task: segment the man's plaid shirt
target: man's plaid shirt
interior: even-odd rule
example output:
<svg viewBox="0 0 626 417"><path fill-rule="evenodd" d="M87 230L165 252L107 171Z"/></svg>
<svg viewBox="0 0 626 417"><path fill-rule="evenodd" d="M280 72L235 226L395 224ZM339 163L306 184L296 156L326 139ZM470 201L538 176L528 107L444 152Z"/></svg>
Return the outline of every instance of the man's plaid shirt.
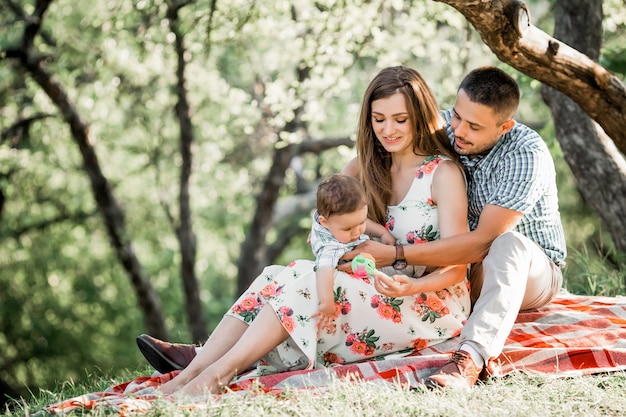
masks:
<svg viewBox="0 0 626 417"><path fill-rule="evenodd" d="M499 206L523 213L523 216L515 229L542 247L547 256L560 267L565 266L566 248L565 239L558 206L556 176L553 159L545 143L538 133L524 125L516 122L513 128L499 139L497 144L485 155L481 155L471 159L466 156L459 156L468 176L468 197L469 209L468 218L471 231L477 227L480 215L485 205L490 204ZM454 134L450 124L452 109L441 112L447 124L447 133L451 141L454 142Z"/></svg>

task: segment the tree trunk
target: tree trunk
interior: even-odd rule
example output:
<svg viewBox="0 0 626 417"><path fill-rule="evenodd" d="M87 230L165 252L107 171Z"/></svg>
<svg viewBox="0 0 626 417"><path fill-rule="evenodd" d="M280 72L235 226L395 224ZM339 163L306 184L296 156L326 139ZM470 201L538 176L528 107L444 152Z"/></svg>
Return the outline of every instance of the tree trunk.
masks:
<svg viewBox="0 0 626 417"><path fill-rule="evenodd" d="M190 203L189 184L191 176L193 155L192 146L195 141L195 135L191 118L185 83L185 71L186 65L185 56L184 35L179 27L178 11L183 4L169 6L168 15L172 31L175 35L175 46L178 64L176 73L177 77L176 93L178 100L175 111L179 122L180 134L180 146L182 161L180 176L179 207L179 220L176 232L181 252L181 275L185 296L185 305L190 332L194 343L206 342L208 334L208 326L204 314L201 300L198 280L195 271L196 254L197 250L196 239L192 225Z"/></svg>
<svg viewBox="0 0 626 417"><path fill-rule="evenodd" d="M291 144L284 147L275 149L272 165L264 183L263 187L256 200L256 211L251 226L241 247L241 253L238 263L238 294L241 294L268 263L272 259L276 258L276 251L268 247L265 236L273 225L274 209L278 199L280 188L284 185L286 173L293 157L307 153L320 154L326 150L342 146L354 147L354 141L347 137L345 138L330 138L319 140L310 140L297 144ZM280 244L286 245L284 238Z"/></svg>
<svg viewBox="0 0 626 417"><path fill-rule="evenodd" d="M293 156L293 145L288 145L284 147L275 149L271 167L261 190L256 199L256 210L249 230L244 241L241 246L240 256L238 260L238 283L237 293L242 294L266 264L266 257L267 247L266 236L272 225L273 210L278 198L280 189L284 184L287 169Z"/></svg>
<svg viewBox="0 0 626 417"><path fill-rule="evenodd" d="M238 262L237 293L241 294L261 271L263 267L267 265L267 257L268 243L266 237L272 225L273 212L279 196L280 190L284 184L287 170L291 164L294 157L298 155L297 150L298 145L287 143L278 139L274 148L274 153L271 166L262 188L256 199L256 210L250 228L242 245ZM294 109L294 118L284 126L283 131L292 133L301 132L306 132L306 124L301 117L303 106ZM296 70L297 79L301 83L310 77L310 69L306 64ZM258 102L263 103L264 96L260 96ZM276 132L278 138L280 132Z"/></svg>
<svg viewBox="0 0 626 417"><path fill-rule="evenodd" d="M557 137L566 160L577 180L579 190L588 204L597 212L605 227L609 232L616 247L622 252L626 252L626 218L623 214L623 209L626 205L626 161L603 131L571 99L549 87L543 86L542 91L545 100L552 111ZM598 59L601 45L603 12L601 0L558 0L556 4L556 13L555 36L595 60Z"/></svg>
<svg viewBox="0 0 626 417"><path fill-rule="evenodd" d="M82 119L63 88L44 67L42 59L34 47L34 40L40 29L50 1L38 0L33 17L24 20L29 23L25 29L21 49L8 51L7 57L18 58L21 64L54 103L71 130L72 136L79 148L83 161L83 167L89 178L96 203L103 218L112 246L119 260L127 272L143 315L146 328L153 336L164 339L168 338L159 298L151 284L135 254L126 226L124 212L116 199L106 178L103 174L93 145L95 141L90 132L89 127Z"/></svg>

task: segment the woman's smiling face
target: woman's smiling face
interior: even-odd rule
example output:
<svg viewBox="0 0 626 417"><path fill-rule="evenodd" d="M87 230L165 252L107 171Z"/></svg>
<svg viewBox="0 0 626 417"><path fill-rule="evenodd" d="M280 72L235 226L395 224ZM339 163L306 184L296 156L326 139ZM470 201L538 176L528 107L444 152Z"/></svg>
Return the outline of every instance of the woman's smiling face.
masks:
<svg viewBox="0 0 626 417"><path fill-rule="evenodd" d="M388 97L372 101L371 107L371 121L373 130L377 138L384 148L391 153L399 152L413 149L413 131L412 126L407 109L405 97L400 93L396 93Z"/></svg>

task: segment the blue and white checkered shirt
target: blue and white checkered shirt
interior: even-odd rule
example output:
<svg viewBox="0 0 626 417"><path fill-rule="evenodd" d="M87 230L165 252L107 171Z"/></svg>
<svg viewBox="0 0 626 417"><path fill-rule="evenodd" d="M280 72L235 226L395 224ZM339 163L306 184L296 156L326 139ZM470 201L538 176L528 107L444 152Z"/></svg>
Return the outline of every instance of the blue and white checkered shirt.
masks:
<svg viewBox="0 0 626 417"><path fill-rule="evenodd" d="M499 139L497 144L485 155L478 156L472 159L466 156L459 156L467 171L468 177L468 218L471 231L477 227L480 215L485 205L490 204L499 206L523 213L522 217L515 230L524 235L542 247L547 256L559 267L565 266L566 244L559 211L554 163L551 155L545 143L538 133L523 124L516 122L513 128ZM453 143L454 133L449 123L452 115L452 110L441 111L447 125L447 134Z"/></svg>

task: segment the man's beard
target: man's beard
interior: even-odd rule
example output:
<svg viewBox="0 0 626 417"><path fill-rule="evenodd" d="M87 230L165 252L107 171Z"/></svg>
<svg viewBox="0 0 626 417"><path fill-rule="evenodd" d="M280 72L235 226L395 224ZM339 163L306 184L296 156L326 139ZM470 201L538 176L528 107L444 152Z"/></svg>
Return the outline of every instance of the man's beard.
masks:
<svg viewBox="0 0 626 417"><path fill-rule="evenodd" d="M455 137L455 141L453 145L454 151L459 155L466 156L470 158L487 155L491 150L494 146L487 147L483 149L477 149L471 142L467 142L461 138ZM463 147L459 147L456 142L457 139L459 139L467 146Z"/></svg>
<svg viewBox="0 0 626 417"><path fill-rule="evenodd" d="M461 147L457 145L457 139L459 139L455 137L455 141L453 145L453 148L456 153L460 155L464 155L468 156L472 154L469 148L470 147ZM460 139L464 143L469 145L470 144L466 142L462 139Z"/></svg>

